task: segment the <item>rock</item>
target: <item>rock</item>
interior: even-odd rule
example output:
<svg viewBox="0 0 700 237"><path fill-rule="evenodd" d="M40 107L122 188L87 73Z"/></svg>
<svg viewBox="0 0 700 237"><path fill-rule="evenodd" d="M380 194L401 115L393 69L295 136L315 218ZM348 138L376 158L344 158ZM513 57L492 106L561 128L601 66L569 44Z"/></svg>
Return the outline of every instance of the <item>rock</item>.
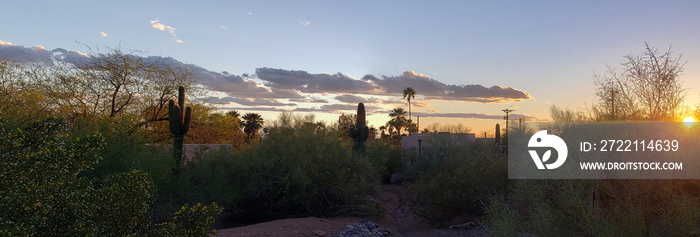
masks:
<svg viewBox="0 0 700 237"><path fill-rule="evenodd" d="M467 223L455 225L450 226L449 229L472 229L478 227L476 223L472 222L467 222Z"/></svg>
<svg viewBox="0 0 700 237"><path fill-rule="evenodd" d="M314 230L314 234L317 236L325 236L326 234L326 232L321 230Z"/></svg>
<svg viewBox="0 0 700 237"><path fill-rule="evenodd" d="M342 231L337 235L333 236L344 237L381 237L390 235L389 231L378 227L380 226L367 220L362 220L361 223L350 223L346 225L346 229Z"/></svg>
<svg viewBox="0 0 700 237"><path fill-rule="evenodd" d="M391 175L390 182L393 184L399 184L403 183L404 180L403 175L402 175L398 173L394 173Z"/></svg>

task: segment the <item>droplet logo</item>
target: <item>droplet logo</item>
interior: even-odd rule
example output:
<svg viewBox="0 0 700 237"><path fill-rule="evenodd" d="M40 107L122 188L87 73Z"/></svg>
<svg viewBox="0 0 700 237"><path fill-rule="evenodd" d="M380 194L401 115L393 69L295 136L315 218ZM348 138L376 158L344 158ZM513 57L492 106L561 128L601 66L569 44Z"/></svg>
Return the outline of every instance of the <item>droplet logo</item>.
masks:
<svg viewBox="0 0 700 237"><path fill-rule="evenodd" d="M567 157L568 153L568 149L565 142L559 137L555 135L547 134L547 130L541 130L533 135L530 139L528 143L528 148L552 148L557 151L558 157L556 161L552 163L548 164L543 164L551 158L551 150L547 150L540 158L536 151L537 150L529 149L529 152L538 169L555 169L561 166L565 161Z"/></svg>

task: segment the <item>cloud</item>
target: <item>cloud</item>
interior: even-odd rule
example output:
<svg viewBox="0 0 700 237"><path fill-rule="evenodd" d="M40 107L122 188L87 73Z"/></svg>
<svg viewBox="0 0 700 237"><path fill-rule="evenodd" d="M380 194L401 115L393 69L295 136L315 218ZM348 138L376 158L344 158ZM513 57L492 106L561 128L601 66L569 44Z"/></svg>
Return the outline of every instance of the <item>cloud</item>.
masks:
<svg viewBox="0 0 700 237"><path fill-rule="evenodd" d="M215 104L228 105L236 104L260 111L286 111L283 106L296 106L292 111L303 112L323 112L327 113L352 112L356 110L357 103L365 103L368 113L389 113L379 106L392 105L406 107L406 101L401 99L402 91L409 85L418 91L417 99L412 101L413 106L430 112L414 112L415 115L430 117L491 119L503 119L501 114L494 115L473 113L440 113L436 110L430 110L428 100L450 100L489 103L501 103L531 98L527 92L508 87L497 86L487 87L480 85L447 85L423 74L407 71L398 76L378 76L367 75L361 79L355 79L345 74L309 73L305 71L268 68L258 68L252 77L246 74L237 75L221 72L215 72L193 64L187 64L170 57L129 55L129 56L149 63L188 70L195 81L206 89L222 92L228 96L221 98L216 97L204 98ZM27 47L0 40L0 58L15 62L45 63L50 65L59 62L82 66L103 55L87 55L81 52L58 48L50 51L39 45ZM296 103L319 103L310 108L298 108ZM333 98L332 102L319 98L318 94ZM534 118L529 116L515 114L511 118Z"/></svg>
<svg viewBox="0 0 700 237"><path fill-rule="evenodd" d="M305 26L305 27L310 25L312 23L309 21L305 21L299 20L299 23L304 26Z"/></svg>
<svg viewBox="0 0 700 237"><path fill-rule="evenodd" d="M86 54L82 52L78 51L69 51L65 49L61 48L57 48L51 51L53 55L53 60L59 61L71 64L78 66L81 66L86 64L90 62L90 57Z"/></svg>
<svg viewBox="0 0 700 237"><path fill-rule="evenodd" d="M236 110L243 114L243 113L247 113L249 111L264 111L277 112L290 111L273 107L218 107L215 109L222 110Z"/></svg>
<svg viewBox="0 0 700 237"><path fill-rule="evenodd" d="M278 99L283 98L287 99L292 98L305 98L294 90L274 88L266 88L254 81L249 79L245 79L239 75L225 75L221 73L208 70L199 66L192 64L185 64L171 57L150 56L145 60L152 62L164 64L176 68L184 68L192 72L192 78L198 83L202 85L207 89L223 92L232 97L243 98L274 98Z"/></svg>
<svg viewBox="0 0 700 237"><path fill-rule="evenodd" d="M289 99L289 101L294 102L312 103L328 103L328 101L323 99L312 97L308 97L304 98L295 98Z"/></svg>
<svg viewBox="0 0 700 237"><path fill-rule="evenodd" d="M246 106L297 106L293 103L283 103L275 99L267 98L249 98L227 97L220 98L216 97L205 97L198 100L214 104L224 104L235 103Z"/></svg>
<svg viewBox="0 0 700 237"><path fill-rule="evenodd" d="M99 33L102 37L107 38L108 36L105 32L101 31L99 31Z"/></svg>
<svg viewBox="0 0 700 237"><path fill-rule="evenodd" d="M344 95L339 95L334 98L337 100L346 103L382 103L384 102L380 99L376 98L366 98L349 94L342 94Z"/></svg>
<svg viewBox="0 0 700 237"><path fill-rule="evenodd" d="M319 107L307 108L296 108L292 111L301 112L315 112L330 113L353 112L357 111L357 104L327 104ZM375 113L380 109L378 106L368 105L364 105L368 115Z"/></svg>
<svg viewBox="0 0 700 237"><path fill-rule="evenodd" d="M155 19L150 21L150 24L152 28L158 29L162 31L167 31L174 39L177 43L183 43L185 42L181 40L175 35L176 30L175 28L167 25L162 24L158 18Z"/></svg>
<svg viewBox="0 0 700 237"><path fill-rule="evenodd" d="M417 107L423 108L426 107L430 106L432 104L422 102L420 101L412 101L412 106Z"/></svg>
<svg viewBox="0 0 700 237"><path fill-rule="evenodd" d="M354 79L341 73L333 74L322 73L318 74L311 74L305 71L299 70L289 70L269 68L256 68L256 77L264 81L264 84L273 88L297 90L306 93L370 93L375 89L373 85L366 81Z"/></svg>
<svg viewBox="0 0 700 237"><path fill-rule="evenodd" d="M423 74L419 74L413 71L406 71L399 76L383 76L381 78L371 75L366 75L363 79L374 83L383 90L387 94L401 93L407 87L412 87L417 91L418 95L424 96L428 99L449 100L456 100L469 102L490 103L502 103L508 101L520 101L533 98L527 92L509 87L493 86L488 88L482 85L448 85Z"/></svg>
<svg viewBox="0 0 700 237"><path fill-rule="evenodd" d="M483 103L494 103L517 102L533 98L527 92L510 87L495 86L487 87L480 85L448 85L423 74L419 74L413 71L407 71L398 76L385 76L379 77L372 75L366 75L360 81L342 73L333 74L323 73L314 74L299 70L289 70L270 68L257 68L256 73L257 78L264 81L265 86L276 88L296 90L305 93L341 93L392 96L402 93L406 87L412 87L417 91L418 95L430 100L450 100Z"/></svg>
<svg viewBox="0 0 700 237"><path fill-rule="evenodd" d="M225 30L229 30L229 28L223 25L220 25L220 28Z"/></svg>
<svg viewBox="0 0 700 237"><path fill-rule="evenodd" d="M52 57L52 53L48 51L42 46L37 45L30 48L25 47L20 45L14 45L9 42L2 41L0 44L0 58L11 62L22 63L43 63L49 65L53 65Z"/></svg>
<svg viewBox="0 0 700 237"><path fill-rule="evenodd" d="M495 115L490 114L472 113L430 113L414 112L413 115L415 116L426 117L449 118L454 118L477 119L502 119L505 117L499 114ZM512 119L517 119L522 118L526 120L533 119L536 117L527 115L520 114L511 114L510 117Z"/></svg>

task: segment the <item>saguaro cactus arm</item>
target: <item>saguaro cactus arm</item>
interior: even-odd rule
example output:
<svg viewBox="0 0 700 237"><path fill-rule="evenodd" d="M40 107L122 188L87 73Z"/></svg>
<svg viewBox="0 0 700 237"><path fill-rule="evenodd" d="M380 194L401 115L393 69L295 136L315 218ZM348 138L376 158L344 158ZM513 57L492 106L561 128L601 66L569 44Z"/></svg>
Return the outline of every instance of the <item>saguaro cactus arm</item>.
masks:
<svg viewBox="0 0 700 237"><path fill-rule="evenodd" d="M169 99L169 124L170 132L175 135L179 134L181 133L180 120L181 122L180 115L180 107L174 104L176 103L171 99L170 101Z"/></svg>
<svg viewBox="0 0 700 237"><path fill-rule="evenodd" d="M192 109L191 107L187 107L185 111L184 118L181 130L181 132L183 135L187 133L189 129L190 125Z"/></svg>

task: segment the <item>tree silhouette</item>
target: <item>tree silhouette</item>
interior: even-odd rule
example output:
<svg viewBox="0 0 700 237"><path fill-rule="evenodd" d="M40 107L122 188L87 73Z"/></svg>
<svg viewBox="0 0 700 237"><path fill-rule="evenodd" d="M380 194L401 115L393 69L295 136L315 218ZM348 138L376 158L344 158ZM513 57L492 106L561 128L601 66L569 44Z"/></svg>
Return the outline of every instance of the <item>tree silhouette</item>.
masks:
<svg viewBox="0 0 700 237"><path fill-rule="evenodd" d="M686 91L679 77L684 69L684 64L681 60L681 56L675 56L669 47L668 51L662 53L646 44L645 51L640 55L625 55L626 62L621 64L623 68L622 72L616 72L610 66L604 75L594 75L596 90L596 95L600 98L597 104L593 109L594 120L641 120L664 121L673 121L678 119L682 112L682 104L685 98Z"/></svg>
<svg viewBox="0 0 700 237"><path fill-rule="evenodd" d="M407 88L403 90L403 98L407 99L409 107L409 120L408 118L409 125L412 121L411 108L411 99L415 98L416 92L412 87L407 87ZM411 134L411 132L409 129L409 134Z"/></svg>
<svg viewBox="0 0 700 237"><path fill-rule="evenodd" d="M240 113L236 110L231 110L233 111L228 111L226 114L226 115L231 116L235 118L240 120Z"/></svg>
<svg viewBox="0 0 700 237"><path fill-rule="evenodd" d="M384 138L385 134L386 129L387 131L387 126L383 125L379 127L379 129L381 132L381 138Z"/></svg>
<svg viewBox="0 0 700 237"><path fill-rule="evenodd" d="M241 118L244 120L242 124L244 131L247 135L247 138L248 142L256 137L256 135L259 130L264 124L264 120L261 116L260 114L254 113L247 113Z"/></svg>
<svg viewBox="0 0 700 237"><path fill-rule="evenodd" d="M403 127L407 126L408 122L406 118L406 111L402 108L394 108L390 113L389 115L392 119L387 123L389 126L393 127L397 130L398 136L397 140L400 145L401 130Z"/></svg>

